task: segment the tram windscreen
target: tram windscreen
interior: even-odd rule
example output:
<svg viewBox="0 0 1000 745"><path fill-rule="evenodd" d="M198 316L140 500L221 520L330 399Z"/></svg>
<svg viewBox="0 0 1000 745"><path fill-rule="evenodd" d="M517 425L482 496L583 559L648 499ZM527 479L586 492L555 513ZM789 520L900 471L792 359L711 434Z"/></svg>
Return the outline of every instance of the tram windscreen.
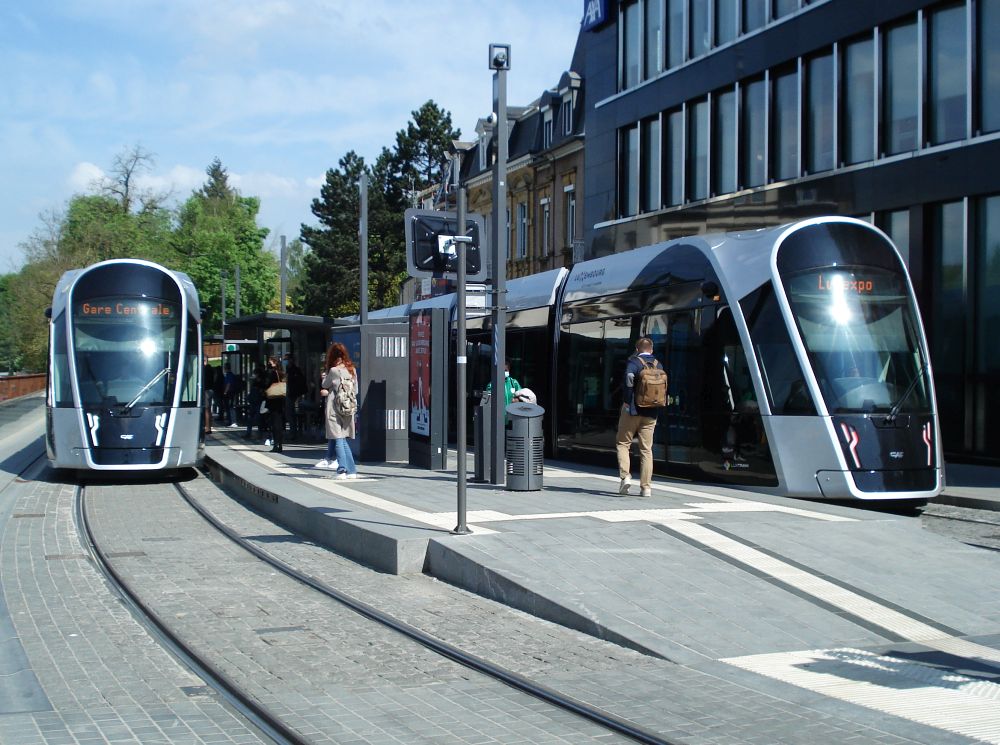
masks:
<svg viewBox="0 0 1000 745"><path fill-rule="evenodd" d="M86 298L73 304L73 347L82 405L168 405L172 402L180 351L181 317L179 304L158 299L112 296Z"/></svg>
<svg viewBox="0 0 1000 745"><path fill-rule="evenodd" d="M792 313L830 413L888 412L898 405L900 412L930 412L930 397L928 379L921 348L918 322L904 273L882 266L840 266L817 269L807 269L785 274L783 280Z"/></svg>

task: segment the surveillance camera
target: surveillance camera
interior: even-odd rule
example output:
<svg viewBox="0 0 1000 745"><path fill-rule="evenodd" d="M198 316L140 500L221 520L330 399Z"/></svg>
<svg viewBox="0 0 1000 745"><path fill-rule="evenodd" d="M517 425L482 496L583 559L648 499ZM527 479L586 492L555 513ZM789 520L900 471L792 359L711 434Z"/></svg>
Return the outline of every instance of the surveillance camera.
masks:
<svg viewBox="0 0 1000 745"><path fill-rule="evenodd" d="M498 70L510 70L510 45L504 44L490 44L489 65L491 69Z"/></svg>
<svg viewBox="0 0 1000 745"><path fill-rule="evenodd" d="M495 126L498 120L496 112L490 112L490 113L485 120L487 124L491 126Z"/></svg>

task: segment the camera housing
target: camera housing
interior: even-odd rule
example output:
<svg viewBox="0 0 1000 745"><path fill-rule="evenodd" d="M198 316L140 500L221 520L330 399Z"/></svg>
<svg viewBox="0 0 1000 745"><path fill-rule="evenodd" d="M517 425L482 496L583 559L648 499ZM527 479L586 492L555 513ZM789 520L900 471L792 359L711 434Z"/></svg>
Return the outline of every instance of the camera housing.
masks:
<svg viewBox="0 0 1000 745"><path fill-rule="evenodd" d="M494 70L510 70L510 44L491 43L489 46L489 67Z"/></svg>

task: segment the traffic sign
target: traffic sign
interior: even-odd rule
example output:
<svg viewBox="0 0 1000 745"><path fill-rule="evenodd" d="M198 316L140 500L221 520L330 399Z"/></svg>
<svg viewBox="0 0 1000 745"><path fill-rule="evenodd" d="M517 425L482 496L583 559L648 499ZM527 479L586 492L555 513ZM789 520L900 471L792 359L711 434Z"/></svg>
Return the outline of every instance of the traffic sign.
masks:
<svg viewBox="0 0 1000 745"><path fill-rule="evenodd" d="M414 277L439 277L458 273L456 236L466 236L472 240L465 245L467 278L472 281L485 281L487 272L484 259L486 246L485 220L481 214L467 214L465 233L459 232L457 213L431 210L407 209L404 214L408 274Z"/></svg>

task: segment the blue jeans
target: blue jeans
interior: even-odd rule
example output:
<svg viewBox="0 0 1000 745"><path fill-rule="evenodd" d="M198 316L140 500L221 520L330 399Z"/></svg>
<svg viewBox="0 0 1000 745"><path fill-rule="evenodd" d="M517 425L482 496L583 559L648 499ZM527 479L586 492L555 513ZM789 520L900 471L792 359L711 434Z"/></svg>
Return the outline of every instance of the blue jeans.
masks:
<svg viewBox="0 0 1000 745"><path fill-rule="evenodd" d="M358 473L347 438L338 438L332 441L334 445L338 462L338 472L346 472L350 474Z"/></svg>

